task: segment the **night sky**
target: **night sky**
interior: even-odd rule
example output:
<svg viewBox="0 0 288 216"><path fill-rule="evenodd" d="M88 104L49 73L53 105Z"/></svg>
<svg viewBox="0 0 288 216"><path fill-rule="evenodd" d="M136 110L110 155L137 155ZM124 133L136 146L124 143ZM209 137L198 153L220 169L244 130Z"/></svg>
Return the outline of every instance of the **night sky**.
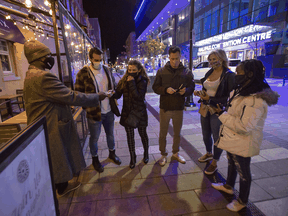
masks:
<svg viewBox="0 0 288 216"><path fill-rule="evenodd" d="M100 26L101 32L102 44L102 48L109 48L111 57L110 61L114 62L118 54L127 50L123 47L130 32L135 31L135 25L133 17L133 11L136 1L137 0L83 0L83 5L84 9L90 18L98 18Z"/></svg>

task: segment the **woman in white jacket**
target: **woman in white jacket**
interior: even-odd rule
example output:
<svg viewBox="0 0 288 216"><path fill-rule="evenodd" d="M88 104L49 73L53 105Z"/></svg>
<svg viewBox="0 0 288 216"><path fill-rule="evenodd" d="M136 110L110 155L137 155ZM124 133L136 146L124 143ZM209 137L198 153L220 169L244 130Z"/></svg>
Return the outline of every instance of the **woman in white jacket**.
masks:
<svg viewBox="0 0 288 216"><path fill-rule="evenodd" d="M263 129L265 120L267 116L267 110L268 106L277 104L279 95L271 90L270 87L265 80L265 72L264 67L261 61L253 59L244 61L239 64L236 69L237 74L235 77L236 88L233 96L228 103L228 111L224 112L218 107L215 111L219 113L219 119L222 123L220 131L220 136L218 140L215 144L219 148L227 151L228 167L228 175L226 184L220 183L212 183L212 187L225 192L229 194L233 194L233 190L238 171L240 178L240 190L238 200L234 200L226 206L230 211L239 211L245 207L248 200L252 178L251 180L250 163L251 157L259 154L263 136Z"/></svg>

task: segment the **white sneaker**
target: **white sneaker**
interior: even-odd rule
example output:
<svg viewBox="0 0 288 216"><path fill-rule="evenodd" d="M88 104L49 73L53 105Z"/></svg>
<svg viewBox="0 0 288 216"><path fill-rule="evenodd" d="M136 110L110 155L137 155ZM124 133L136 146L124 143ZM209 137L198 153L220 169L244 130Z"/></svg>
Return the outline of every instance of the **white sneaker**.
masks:
<svg viewBox="0 0 288 216"><path fill-rule="evenodd" d="M183 164L187 163L185 162L187 161L183 158L185 157L183 157L178 153L174 154L173 153L172 157L176 158L178 162L182 163Z"/></svg>
<svg viewBox="0 0 288 216"><path fill-rule="evenodd" d="M166 156L162 156L159 161L160 166L164 166L165 165L167 161L167 157Z"/></svg>
<svg viewBox="0 0 288 216"><path fill-rule="evenodd" d="M214 189L222 191L231 195L235 194L234 193L232 189L229 189L225 188L223 183L212 183L212 186Z"/></svg>
<svg viewBox="0 0 288 216"><path fill-rule="evenodd" d="M228 210L235 212L237 212L244 208L245 207L247 206L243 204L240 204L238 200L234 200L226 206Z"/></svg>

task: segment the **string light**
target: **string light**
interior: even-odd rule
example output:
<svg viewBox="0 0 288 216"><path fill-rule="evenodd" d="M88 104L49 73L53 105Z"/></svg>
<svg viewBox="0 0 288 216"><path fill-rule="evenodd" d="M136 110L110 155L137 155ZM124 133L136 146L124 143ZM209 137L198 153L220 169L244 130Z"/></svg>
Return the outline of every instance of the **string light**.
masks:
<svg viewBox="0 0 288 216"><path fill-rule="evenodd" d="M71 45L74 46L74 42L71 42Z"/></svg>
<svg viewBox="0 0 288 216"><path fill-rule="evenodd" d="M11 19L11 17L12 16L8 15L6 17L7 20Z"/></svg>
<svg viewBox="0 0 288 216"><path fill-rule="evenodd" d="M68 37L68 32L65 32L65 36Z"/></svg>
<svg viewBox="0 0 288 216"><path fill-rule="evenodd" d="M50 2L49 4L48 0L45 0L44 3L46 6L49 6Z"/></svg>
<svg viewBox="0 0 288 216"><path fill-rule="evenodd" d="M44 37L44 33L42 33L43 38Z"/></svg>
<svg viewBox="0 0 288 216"><path fill-rule="evenodd" d="M48 33L46 38L48 41L49 38L48 37Z"/></svg>
<svg viewBox="0 0 288 216"><path fill-rule="evenodd" d="M49 13L52 17L52 9L51 10L50 8Z"/></svg>
<svg viewBox="0 0 288 216"><path fill-rule="evenodd" d="M32 6L32 1L30 0L25 0L25 3L24 3L27 8L31 8Z"/></svg>
<svg viewBox="0 0 288 216"><path fill-rule="evenodd" d="M36 30L37 29L40 27L36 26Z"/></svg>

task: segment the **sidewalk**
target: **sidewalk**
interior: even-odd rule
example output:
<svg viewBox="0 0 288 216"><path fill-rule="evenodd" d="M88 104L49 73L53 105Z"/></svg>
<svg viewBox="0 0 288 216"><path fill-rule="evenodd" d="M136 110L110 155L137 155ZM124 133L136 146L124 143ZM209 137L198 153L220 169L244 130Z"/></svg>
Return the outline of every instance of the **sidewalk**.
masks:
<svg viewBox="0 0 288 216"><path fill-rule="evenodd" d="M228 163L224 151L218 164L219 175L207 176L202 172L206 164L200 164L197 159L205 150L201 132L200 117L197 111L184 111L180 154L187 160L186 164L181 164L171 158L173 132L170 127L167 138L168 162L163 168L157 162L161 156L158 148L159 122L159 96L153 93L147 93L149 125L147 129L150 143L149 154L150 159L147 165L142 162L143 154L142 143L137 131L135 129L137 165L132 171L129 167L130 158L127 143L126 132L119 122L120 117L115 119L115 134L116 152L123 162L120 166L114 164L108 158L108 152L105 134L102 130L99 142L99 156L104 166L104 172L100 174L95 171L91 164L92 160L88 147L84 149L87 168L81 172L78 180L83 184L80 188L59 199L61 216L94 215L100 216L113 215L139 215L143 216L150 215L204 216L225 215L268 215L279 216L287 215L288 209L288 113L287 105L288 99L287 86L281 88L278 82L268 80L273 90L277 90L282 95L277 106L270 107L264 130L264 138L261 148L260 155L252 158L251 170L253 179L250 196L250 203L248 207L239 213L234 213L227 210L226 206L233 198L219 192L211 187L211 181L220 180L222 175L226 179ZM118 100L120 110L122 105L122 100ZM236 182L236 191L240 185ZM202 88L198 84L195 88ZM199 101L195 97L194 102ZM85 145L88 146L88 138Z"/></svg>

